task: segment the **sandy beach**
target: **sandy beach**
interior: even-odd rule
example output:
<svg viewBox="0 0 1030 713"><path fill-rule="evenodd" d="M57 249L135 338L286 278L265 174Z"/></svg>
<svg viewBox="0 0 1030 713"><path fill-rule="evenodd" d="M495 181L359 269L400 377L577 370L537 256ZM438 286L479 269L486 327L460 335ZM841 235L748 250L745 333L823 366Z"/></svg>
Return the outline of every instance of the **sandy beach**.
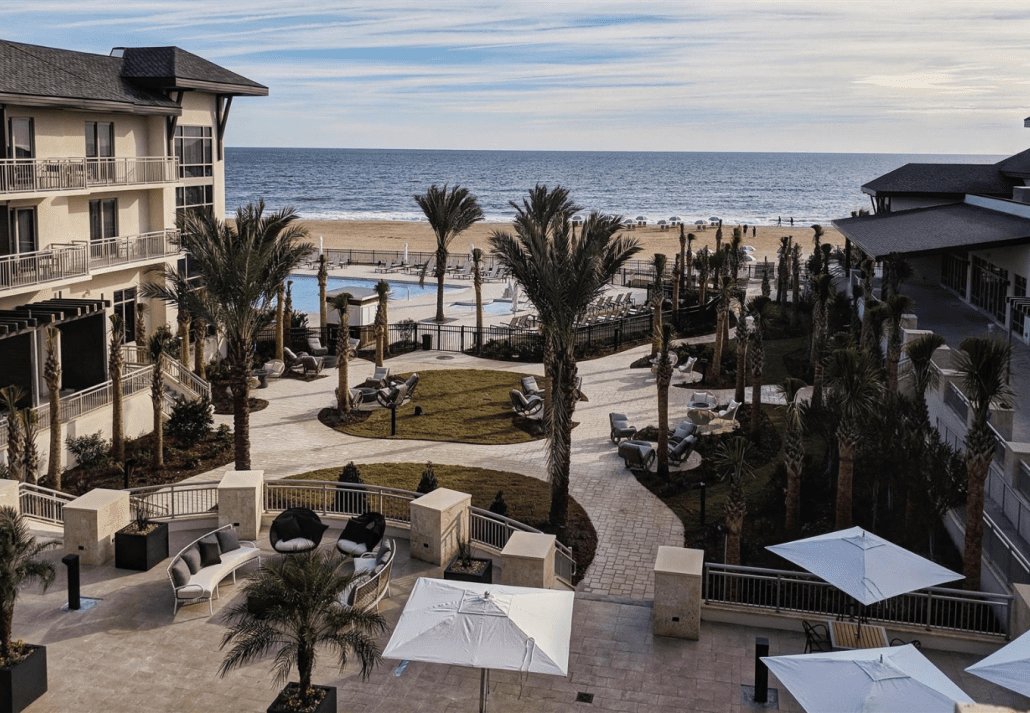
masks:
<svg viewBox="0 0 1030 713"><path fill-rule="evenodd" d="M317 245L319 236L323 237L325 248L402 250L407 242L410 251L428 251L435 248L435 239L427 222L395 221L302 220L302 224L308 229L311 240ZM786 226L757 226L757 236L752 237L751 226L743 244L753 246L758 259L774 259L781 237L789 235L801 243L804 255L812 252L812 227L796 225L792 227ZM639 258L646 259L659 252L667 254L670 258L679 250L678 229L660 230L656 225L625 231L625 235L638 239L643 249ZM496 230L510 230L510 224L496 223L478 223L456 239L452 246L453 252L464 253L470 243L488 250L489 236ZM701 232L695 225L687 229L698 237L692 246L695 252L705 245L714 248L716 231L714 227ZM824 225L825 233L824 241L843 246L843 236L831 225ZM724 226L724 241L732 236L732 226Z"/></svg>

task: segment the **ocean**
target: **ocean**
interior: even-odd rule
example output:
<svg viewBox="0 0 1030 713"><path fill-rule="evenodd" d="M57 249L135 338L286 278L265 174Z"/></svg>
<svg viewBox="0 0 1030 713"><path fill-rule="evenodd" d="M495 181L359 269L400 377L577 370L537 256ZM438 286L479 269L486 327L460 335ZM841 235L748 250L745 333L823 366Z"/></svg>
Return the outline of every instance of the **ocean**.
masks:
<svg viewBox="0 0 1030 713"><path fill-rule="evenodd" d="M303 218L314 219L414 221L424 219L412 197L433 184L461 184L477 195L488 221L509 221L514 212L507 202L520 200L535 183L565 186L584 209L632 217L646 215L651 222L677 215L687 222L718 216L726 222L766 225L791 218L803 225L845 217L853 211L871 206L859 186L908 162L995 163L1003 156L872 154L686 152L558 152L255 148L226 148L226 210L230 216L238 206L263 198L270 209L293 206Z"/></svg>

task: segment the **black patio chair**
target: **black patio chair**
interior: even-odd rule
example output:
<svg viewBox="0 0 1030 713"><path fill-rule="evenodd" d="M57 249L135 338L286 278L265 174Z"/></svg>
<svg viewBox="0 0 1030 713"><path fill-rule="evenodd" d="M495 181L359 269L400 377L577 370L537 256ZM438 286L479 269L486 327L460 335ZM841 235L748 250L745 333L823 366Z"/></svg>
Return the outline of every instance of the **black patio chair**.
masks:
<svg viewBox="0 0 1030 713"><path fill-rule="evenodd" d="M921 644L920 640L916 639L909 641L905 641L899 638L892 638L889 645L893 647L896 646L903 646L909 644L911 644L917 648L917 649L921 649Z"/></svg>
<svg viewBox="0 0 1030 713"><path fill-rule="evenodd" d="M804 653L821 652L831 652L833 649L828 627L824 624L818 623L812 624L802 619L802 623L806 637L806 645Z"/></svg>
<svg viewBox="0 0 1030 713"><path fill-rule="evenodd" d="M322 523L318 515L308 508L296 507L285 510L274 519L269 529L269 540L272 547L275 551L284 554L294 554L311 551L317 548L328 526Z"/></svg>
<svg viewBox="0 0 1030 713"><path fill-rule="evenodd" d="M386 527L385 518L381 513L371 511L350 519L345 526L336 544L338 551L343 554L358 557L368 552L372 552L379 544L384 536Z"/></svg>
<svg viewBox="0 0 1030 713"><path fill-rule="evenodd" d="M623 458L625 467L633 471L649 471L657 458L656 451L651 442L640 440L628 440L619 444L618 455Z"/></svg>

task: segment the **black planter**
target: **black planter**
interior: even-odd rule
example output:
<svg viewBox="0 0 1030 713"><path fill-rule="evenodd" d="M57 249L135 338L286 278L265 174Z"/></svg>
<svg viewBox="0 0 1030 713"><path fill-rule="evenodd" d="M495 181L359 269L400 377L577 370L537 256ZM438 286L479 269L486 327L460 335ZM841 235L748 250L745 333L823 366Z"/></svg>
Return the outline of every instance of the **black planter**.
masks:
<svg viewBox="0 0 1030 713"><path fill-rule="evenodd" d="M157 528L146 535L132 534L121 531L115 532L115 564L116 568L140 571L147 571L165 559L169 556L169 546L168 523L156 523Z"/></svg>
<svg viewBox="0 0 1030 713"><path fill-rule="evenodd" d="M10 668L0 668L0 713L18 713L26 708L47 691L47 670L46 647L36 645L27 658Z"/></svg>
<svg viewBox="0 0 1030 713"><path fill-rule="evenodd" d="M477 558L473 558L473 562L485 562L486 566L480 574L471 574L452 570L457 559L457 556L448 566L444 571L444 579L447 580L488 584L492 584L492 571L493 561L488 558L483 559Z"/></svg>
<svg viewBox="0 0 1030 713"><path fill-rule="evenodd" d="M326 691L326 694L318 706L314 709L314 713L337 713L337 690L335 687L319 686L315 685L313 688ZM288 693L300 686L296 683L289 683L283 690L272 705L268 707L266 713L295 713L295 709L285 707L285 703L288 699Z"/></svg>

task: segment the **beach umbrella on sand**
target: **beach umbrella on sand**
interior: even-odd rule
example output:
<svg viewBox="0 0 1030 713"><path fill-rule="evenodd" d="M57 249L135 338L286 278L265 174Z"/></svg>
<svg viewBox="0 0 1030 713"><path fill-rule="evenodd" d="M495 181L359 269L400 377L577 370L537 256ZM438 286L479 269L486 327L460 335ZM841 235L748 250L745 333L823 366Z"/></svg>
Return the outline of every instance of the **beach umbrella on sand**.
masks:
<svg viewBox="0 0 1030 713"><path fill-rule="evenodd" d="M709 220L711 224L716 224L720 223L722 219L720 217L716 216L711 216L710 215Z"/></svg>
<svg viewBox="0 0 1030 713"><path fill-rule="evenodd" d="M707 221L703 219L699 219L694 222L694 224L698 226L703 227L708 225L708 221Z"/></svg>
<svg viewBox="0 0 1030 713"><path fill-rule="evenodd" d="M761 659L808 713L895 713L902 711L925 713L952 713L957 702L973 703L972 699L912 645L905 646L771 657Z"/></svg>
<svg viewBox="0 0 1030 713"><path fill-rule="evenodd" d="M440 580L422 577L417 580L383 653L383 658L447 664L482 669L480 688L480 712L485 711L489 688L489 669L567 676L574 600L574 592Z"/></svg>
<svg viewBox="0 0 1030 713"><path fill-rule="evenodd" d="M1030 632L1026 632L1015 640L979 662L965 669L968 672L1030 698Z"/></svg>

